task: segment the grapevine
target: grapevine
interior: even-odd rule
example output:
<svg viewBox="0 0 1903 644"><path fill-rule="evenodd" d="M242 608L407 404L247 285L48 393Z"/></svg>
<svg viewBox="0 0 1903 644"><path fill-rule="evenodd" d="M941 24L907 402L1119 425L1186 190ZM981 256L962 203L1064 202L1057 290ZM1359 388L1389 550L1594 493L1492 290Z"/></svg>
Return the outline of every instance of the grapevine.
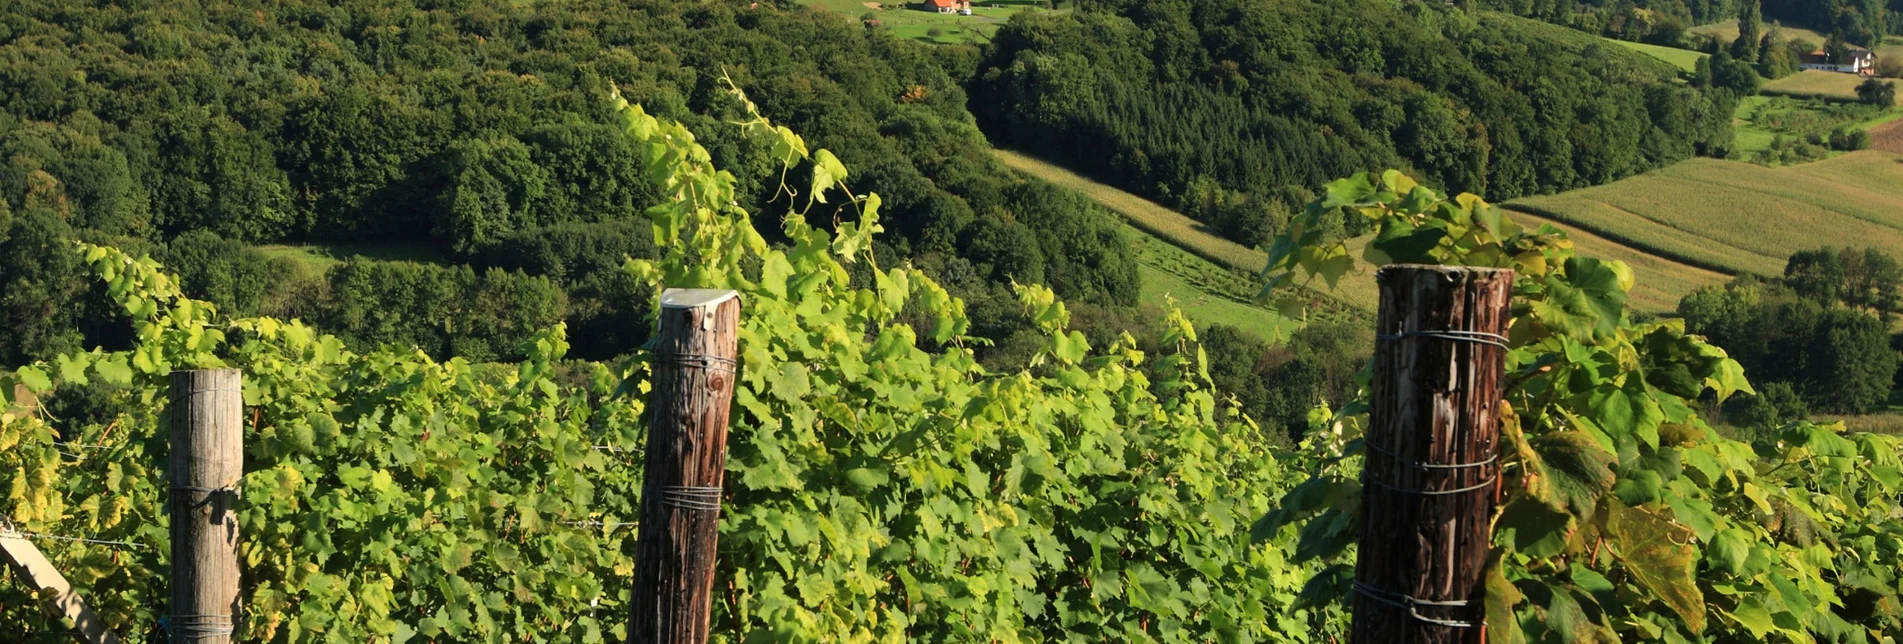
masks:
<svg viewBox="0 0 1903 644"><path fill-rule="evenodd" d="M718 641L1312 641L1319 612L1291 608L1305 574L1280 544L1252 545L1245 526L1271 506L1287 475L1251 422L1212 392L1193 326L1173 313L1161 355L1145 355L1130 337L1096 348L1068 326L1068 310L1046 287L1021 286L1018 294L1048 343L1025 368L993 374L975 361L962 302L915 269L872 264L880 198L844 189L849 172L834 156L759 116L734 89L750 120L740 125L803 185L788 190L785 222L771 244L734 199L734 182L684 128L615 98L616 117L668 202L645 213L665 256L625 267L649 286L733 288L745 298L713 630ZM5 381L49 398L91 391L111 413L85 422L34 412L0 418L0 460L12 477L0 513L35 534L82 534L134 544L129 548L65 541L39 544L123 635L159 625L165 605L164 378L173 369L227 366L245 370L246 464L241 510L243 605L239 639L262 641L597 641L621 639L639 488L640 409L648 387L645 355L617 365L566 363L560 326L533 337L517 365L438 361L402 346L357 353L299 321L230 317L184 295L159 265L102 246L78 248L134 322L137 340L130 351L76 353L7 373ZM48 611L28 612L7 625L30 633L62 629ZM833 210L827 229L807 223L806 212ZM16 587L2 584L0 603L20 604ZM101 446L63 454L60 442Z"/></svg>
<svg viewBox="0 0 1903 644"><path fill-rule="evenodd" d="M1324 233L1333 217L1360 217L1378 231L1362 257L1368 264L1417 263L1512 267L1517 276L1502 432L1508 481L1494 526L1495 548L1486 586L1489 642L1782 641L1889 642L1903 627L1897 559L1903 550L1903 509L1898 508L1901 442L1890 436L1846 433L1841 424L1796 423L1783 429L1780 441L1756 448L1716 433L1698 412L1706 403L1751 390L1741 368L1720 349L1685 331L1680 320L1634 323L1625 306L1633 275L1623 264L1576 256L1564 234L1548 226L1528 231L1473 194L1450 199L1394 171L1333 182L1271 249L1269 296L1297 280L1335 281L1357 265L1344 243ZM1322 605L1342 600L1351 577L1367 404L1366 398L1318 413L1307 446L1317 472L1253 527L1260 538L1298 534L1297 559L1335 563L1309 580L1303 595Z"/></svg>

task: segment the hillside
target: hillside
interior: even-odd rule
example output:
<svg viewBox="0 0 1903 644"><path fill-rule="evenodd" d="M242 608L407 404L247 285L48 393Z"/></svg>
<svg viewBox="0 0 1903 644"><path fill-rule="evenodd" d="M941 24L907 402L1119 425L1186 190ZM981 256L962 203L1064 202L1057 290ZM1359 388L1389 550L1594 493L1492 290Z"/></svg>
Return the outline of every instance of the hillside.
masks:
<svg viewBox="0 0 1903 644"><path fill-rule="evenodd" d="M1715 279L1715 273L1779 275L1790 253L1825 246L1878 248L1903 255L1903 157L1894 151L1870 150L1797 166L1774 168L1733 161L1697 159L1603 186L1511 201L1507 207L1569 224L1630 248L1628 252L1652 258L1645 264L1634 263L1643 281L1661 284L1663 296L1681 295ZM1891 150L1897 150L1898 126L1894 123L1879 130L1877 138Z"/></svg>
<svg viewBox="0 0 1903 644"><path fill-rule="evenodd" d="M1763 92L1768 93L1823 96L1849 100L1857 100L1856 88L1867 79L1858 75L1818 70L1803 70L1795 74L1767 82L1763 86ZM1898 104L1903 106L1903 96L1899 96Z"/></svg>
<svg viewBox="0 0 1903 644"><path fill-rule="evenodd" d="M1272 237L1328 181L1372 167L1401 167L1440 189L1508 198L1601 184L1701 154L1719 153L1731 142L1732 94L1688 86L1678 66L1577 31L1505 14L1410 3L1402 13L1373 0L1317 4L1292 1L1193 0L1186 15L1149 11L1143 2L1090 3L1069 14L1028 14L1002 28L969 86L973 112L994 144L1025 152L1183 212L1216 234L1249 247ZM1187 16L1233 15L1232 20L1195 22Z"/></svg>
<svg viewBox="0 0 1903 644"><path fill-rule="evenodd" d="M962 85L977 54L966 50L963 68L940 49L906 39L904 16L995 25L1026 4L981 8L970 18L891 10L892 30L869 30L835 12L782 3L575 0L546 3L482 0L454 4L366 0L345 11L320 0L288 0L260 10L226 3L127 7L41 3L9 5L0 37L0 117L0 318L36 332L0 336L0 361L18 362L113 339L113 312L56 240L85 239L151 255L179 271L188 291L232 313L302 317L361 351L385 342L424 347L434 358L511 359L534 330L565 321L577 357L608 360L644 341L643 294L618 270L626 259L655 257L649 226L636 218L661 202L643 156L615 131L606 101L615 92L654 114L682 121L740 181L738 202L758 207L777 199L783 174L769 169L770 149L743 141L729 84L752 93L762 113L799 129L859 172L845 182L853 192L878 191L888 230L877 252L955 278L947 288L974 305L984 337L996 341L1022 328L1011 283L1045 283L1067 298L1126 308L1138 304L1136 264L1113 215L1041 184L1018 179L995 160L968 110ZM359 252L393 244L403 252Z"/></svg>

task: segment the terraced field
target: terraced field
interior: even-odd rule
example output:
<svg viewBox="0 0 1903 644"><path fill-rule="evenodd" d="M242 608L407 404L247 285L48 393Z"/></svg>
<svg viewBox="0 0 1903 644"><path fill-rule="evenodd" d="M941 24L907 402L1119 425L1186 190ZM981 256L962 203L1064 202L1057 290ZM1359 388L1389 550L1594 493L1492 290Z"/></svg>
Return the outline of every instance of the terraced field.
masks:
<svg viewBox="0 0 1903 644"><path fill-rule="evenodd" d="M1873 149L1800 166L1772 168L1731 161L1696 159L1607 185L1511 202L1509 207L1573 225L1640 252L1680 264L1725 273L1779 274L1791 252L1823 246L1879 247L1903 255L1903 155ZM1696 283L1683 273L1680 284Z"/></svg>

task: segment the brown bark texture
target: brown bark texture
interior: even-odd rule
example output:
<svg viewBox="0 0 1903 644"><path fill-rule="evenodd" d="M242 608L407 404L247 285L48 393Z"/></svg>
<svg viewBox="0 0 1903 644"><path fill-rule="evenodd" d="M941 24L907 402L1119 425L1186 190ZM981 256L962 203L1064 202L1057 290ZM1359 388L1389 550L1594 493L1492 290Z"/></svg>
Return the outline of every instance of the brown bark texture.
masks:
<svg viewBox="0 0 1903 644"><path fill-rule="evenodd" d="M730 407L737 375L736 355L740 300L733 291L671 289L663 294L659 330L654 346L655 364L648 410L648 432L629 628L630 643L701 644L708 640Z"/></svg>
<svg viewBox="0 0 1903 644"><path fill-rule="evenodd" d="M1362 520L1354 589L1352 643L1357 644L1481 644L1484 636L1484 572L1490 545L1490 519L1497 501L1499 418L1513 272L1506 269L1393 264L1378 271L1380 294L1363 494Z"/></svg>
<svg viewBox="0 0 1903 644"><path fill-rule="evenodd" d="M170 376L170 413L169 500L172 574L168 627L173 643L222 644L231 641L239 593L237 490L243 476L241 370L234 369L175 371Z"/></svg>

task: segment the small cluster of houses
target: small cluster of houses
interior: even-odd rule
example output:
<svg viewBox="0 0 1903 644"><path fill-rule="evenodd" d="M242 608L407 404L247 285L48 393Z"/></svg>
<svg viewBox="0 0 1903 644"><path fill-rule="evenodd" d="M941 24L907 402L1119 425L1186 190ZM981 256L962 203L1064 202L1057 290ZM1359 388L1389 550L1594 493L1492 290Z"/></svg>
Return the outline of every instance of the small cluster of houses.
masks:
<svg viewBox="0 0 1903 644"><path fill-rule="evenodd" d="M922 9L943 14L954 14L968 16L972 15L971 0L924 0L920 4Z"/></svg>
<svg viewBox="0 0 1903 644"><path fill-rule="evenodd" d="M1846 55L1834 58L1822 50L1803 55L1800 60L1800 68L1807 70L1819 70L1864 75L1872 75L1876 73L1877 56L1872 50L1852 47Z"/></svg>

